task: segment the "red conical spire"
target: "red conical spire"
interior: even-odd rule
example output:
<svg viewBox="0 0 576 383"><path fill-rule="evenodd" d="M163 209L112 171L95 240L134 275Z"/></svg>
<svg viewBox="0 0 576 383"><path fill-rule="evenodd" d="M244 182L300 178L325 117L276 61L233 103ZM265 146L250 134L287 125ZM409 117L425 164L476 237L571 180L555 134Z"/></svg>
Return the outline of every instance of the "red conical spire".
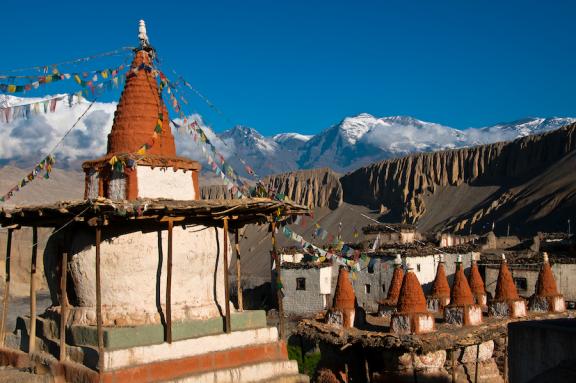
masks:
<svg viewBox="0 0 576 383"><path fill-rule="evenodd" d="M462 266L461 262L457 262L456 271L454 278L452 289L451 300L451 305L470 305L474 303L473 295L467 280L464 273L464 269Z"/></svg>
<svg viewBox="0 0 576 383"><path fill-rule="evenodd" d="M514 300L520 299L519 298L516 287L514 283L512 275L509 269L504 255L502 255L502 260L496 286L495 297L495 301Z"/></svg>
<svg viewBox="0 0 576 383"><path fill-rule="evenodd" d="M170 157L175 157L176 153L174 140L169 123L169 116L166 106L161 98L156 79L150 69L152 64L149 49L140 49L136 53L119 102L117 107L111 132L108 136L108 155L123 153L135 153L145 144L151 145L145 152L149 154ZM158 124L161 119L162 131L154 135L155 129Z"/></svg>
<svg viewBox="0 0 576 383"><path fill-rule="evenodd" d="M401 264L396 264L394 269L392 278L390 286L388 292L386 300L390 305L396 305L399 298L404 276L404 273L402 269Z"/></svg>
<svg viewBox="0 0 576 383"><path fill-rule="evenodd" d="M543 297L555 296L559 295L556 282L548 260L548 256L547 253L544 253L544 261L541 269L539 274L536 286L536 295Z"/></svg>
<svg viewBox="0 0 576 383"><path fill-rule="evenodd" d="M340 268L335 292L334 299L333 308L339 310L351 309L354 310L355 308L355 295L353 287L350 281L349 274L345 267Z"/></svg>
<svg viewBox="0 0 576 383"><path fill-rule="evenodd" d="M474 259L472 262L469 278L469 284L471 291L475 294L485 294L485 288L484 283L480 274L477 263Z"/></svg>
<svg viewBox="0 0 576 383"><path fill-rule="evenodd" d="M441 259L438 265L435 279L433 283L432 292L431 296L436 297L450 297L450 289L446 275L444 264L443 260Z"/></svg>
<svg viewBox="0 0 576 383"><path fill-rule="evenodd" d="M404 276L398 300L397 311L400 313L420 313L427 312L427 308L426 299L419 281L417 277L409 266L408 270Z"/></svg>

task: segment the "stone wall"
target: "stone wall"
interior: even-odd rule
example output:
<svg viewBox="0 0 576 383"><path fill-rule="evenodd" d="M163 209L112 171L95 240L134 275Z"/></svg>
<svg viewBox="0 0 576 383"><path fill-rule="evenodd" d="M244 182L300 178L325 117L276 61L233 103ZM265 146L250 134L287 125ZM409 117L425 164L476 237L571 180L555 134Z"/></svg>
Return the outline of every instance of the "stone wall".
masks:
<svg viewBox="0 0 576 383"><path fill-rule="evenodd" d="M558 374L562 369L561 362L567 362L574 366L574 355L576 355L576 322L572 319L560 319L556 320L519 322L510 323L508 333L509 382L526 383L532 381L573 381L576 376L576 372L572 367L572 375L570 379L565 373ZM547 374L547 379L538 380L538 375Z"/></svg>

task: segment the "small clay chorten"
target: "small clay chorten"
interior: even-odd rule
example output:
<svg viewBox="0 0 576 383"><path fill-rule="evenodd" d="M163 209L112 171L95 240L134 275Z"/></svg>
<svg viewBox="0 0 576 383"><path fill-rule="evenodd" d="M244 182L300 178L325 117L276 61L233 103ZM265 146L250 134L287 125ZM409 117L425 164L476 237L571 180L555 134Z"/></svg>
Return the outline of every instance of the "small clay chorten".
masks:
<svg viewBox="0 0 576 383"><path fill-rule="evenodd" d="M397 254L394 264L394 269L391 282L388 291L386 299L383 300L378 303L378 314L381 316L389 316L395 312L396 312L396 307L400 293L401 288L404 275L404 272L402 268L402 263L400 254Z"/></svg>
<svg viewBox="0 0 576 383"><path fill-rule="evenodd" d="M462 326L465 325L476 325L482 323L482 310L480 306L474 303L474 297L464 273L464 269L462 265L462 258L459 254L456 264L456 271L453 283L451 297L451 303L444 308L444 320L448 323Z"/></svg>
<svg viewBox="0 0 576 383"><path fill-rule="evenodd" d="M444 264L444 259L442 254L440 254L439 262L437 267L437 271L435 279L433 283L432 291L430 295L427 300L427 306L430 311L440 312L446 306L450 303L450 289L448 281L446 275Z"/></svg>
<svg viewBox="0 0 576 383"><path fill-rule="evenodd" d="M472 262L468 282L474 298L474 303L478 304L484 308L487 306L487 296L484 283L480 274L478 266L476 257L473 252L472 257Z"/></svg>
<svg viewBox="0 0 576 383"><path fill-rule="evenodd" d="M334 298L333 306L328 313L327 318L327 323L338 325L346 328L350 328L354 326L356 297L354 291L349 275L348 271L344 266L340 267Z"/></svg>
<svg viewBox="0 0 576 383"><path fill-rule="evenodd" d="M517 318L526 316L526 304L525 300L519 297L512 275L507 265L507 262L504 254L502 254L502 260L496 286L495 296L493 300L489 305L489 315L497 317L506 317Z"/></svg>
<svg viewBox="0 0 576 383"><path fill-rule="evenodd" d="M531 311L546 312L563 312L566 310L564 296L558 292L556 281L549 262L548 254L544 251L543 256L543 263L536 284L535 294L530 299L529 308Z"/></svg>
<svg viewBox="0 0 576 383"><path fill-rule="evenodd" d="M407 271L404 276L397 305L397 312L392 315L390 330L394 333L401 334L417 334L433 332L435 329L434 317L427 309L426 299L419 281L413 270L412 266L408 263Z"/></svg>

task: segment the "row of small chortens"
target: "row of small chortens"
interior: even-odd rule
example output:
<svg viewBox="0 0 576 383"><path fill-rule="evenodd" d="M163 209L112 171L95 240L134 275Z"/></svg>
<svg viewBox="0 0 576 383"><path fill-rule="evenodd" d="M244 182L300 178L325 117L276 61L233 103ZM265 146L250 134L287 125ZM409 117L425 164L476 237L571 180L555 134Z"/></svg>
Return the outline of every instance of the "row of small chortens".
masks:
<svg viewBox="0 0 576 383"><path fill-rule="evenodd" d="M494 299L488 302L485 287L474 255L468 278L465 274L461 255L456 262L456 271L451 288L447 280L443 257L441 257L431 292L427 298L410 262L407 263L406 271L402 271L400 255L396 257L394 270L387 297L381 304L379 311L381 315L390 316L390 332L400 334L421 334L435 331L435 314L442 313L445 323L460 326L473 326L481 324L483 320L483 312L487 312L489 317L504 318L521 318L526 316L528 310L536 312L564 312L566 308L563 295L558 292L556 281L552 272L547 253L543 253L543 261L538 277L535 294L527 301L519 296L504 254L502 256ZM333 305L327 315L327 322L347 328L354 327L357 306L354 291L348 271L345 267L340 267Z"/></svg>

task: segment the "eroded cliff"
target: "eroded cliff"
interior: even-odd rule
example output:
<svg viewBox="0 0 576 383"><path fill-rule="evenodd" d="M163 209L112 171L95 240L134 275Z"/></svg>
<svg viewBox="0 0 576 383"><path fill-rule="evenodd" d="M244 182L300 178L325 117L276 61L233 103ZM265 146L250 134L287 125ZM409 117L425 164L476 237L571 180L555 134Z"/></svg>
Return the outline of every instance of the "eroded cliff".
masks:
<svg viewBox="0 0 576 383"><path fill-rule="evenodd" d="M313 207L327 207L331 209L335 209L342 204L343 198L343 190L338 175L328 168L321 168L319 169L303 170L285 173L266 177L263 181L267 187L277 192L285 195L290 199L302 205Z"/></svg>
<svg viewBox="0 0 576 383"><path fill-rule="evenodd" d="M454 230L462 230L485 219L513 202L520 203L527 186L532 183L532 193L540 191L531 181L546 172L555 171L554 166L562 164L561 174L549 175L548 179L558 179L569 177L570 155L576 145L576 123L548 133L526 137L512 141L455 150L416 154L396 159L379 162L359 169L341 178L346 202L364 205L377 209L383 205L389 211L384 220L417 223L422 220L427 220L427 228L450 228ZM435 208L431 205L442 206L453 212L452 216L437 219L427 216ZM565 197L571 201L572 195L569 191ZM463 195L462 190L467 190L469 198ZM458 202L462 204L461 209L453 204ZM547 212L534 212L534 214L544 214ZM550 190L550 195L554 195L554 190ZM549 184L540 186L545 189ZM436 215L443 216L438 210ZM557 204L549 208L558 208Z"/></svg>

